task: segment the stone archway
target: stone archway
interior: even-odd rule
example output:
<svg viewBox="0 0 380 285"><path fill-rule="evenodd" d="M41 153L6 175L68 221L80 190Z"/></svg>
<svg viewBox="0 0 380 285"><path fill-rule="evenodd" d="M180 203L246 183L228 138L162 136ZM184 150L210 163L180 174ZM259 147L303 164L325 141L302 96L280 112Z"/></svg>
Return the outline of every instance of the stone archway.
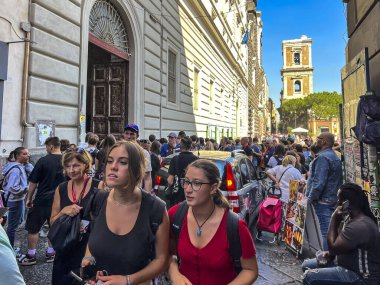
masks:
<svg viewBox="0 0 380 285"><path fill-rule="evenodd" d="M94 4L91 10L89 20L89 33L88 64L86 114L86 131L90 131L98 134L101 139L110 133L119 138L123 132L123 127L128 118L128 91L129 79L128 75L129 59L129 44L126 26L115 7L108 0L97 0Z"/></svg>
<svg viewBox="0 0 380 285"><path fill-rule="evenodd" d="M144 100L143 96L136 96L136 94L142 94L143 86L143 51L143 33L141 32L143 24L143 11L134 8L130 0L112 0L106 1L92 0L88 0L83 2L82 11L81 56L80 73L80 80L81 90L79 103L80 107L81 122L80 129L80 141L84 141L85 132L91 130L91 118L87 119L83 122L82 118L89 114L89 112L94 110L94 105L90 106L91 98L92 94L87 87L91 85L91 81L88 75L94 71L89 68L92 64L88 56L93 48L100 50L109 57L118 58L126 63L128 72L125 73L125 87L128 97L124 97L126 105L125 106L124 122L118 122L107 120L108 124L123 126L126 120L140 123L142 117L143 109L137 107L143 105ZM94 29L94 24L90 22L92 8L100 2L104 2L113 6L113 14L115 10L119 17L126 27L128 44L126 49L119 45L121 42L120 37L115 39L112 35L101 29L99 30ZM100 47L99 42L93 43L98 39L103 37L102 43L106 43L108 48ZM113 71L117 74L123 73L121 69ZM98 37L92 35L98 33ZM104 61L99 64L105 64Z"/></svg>

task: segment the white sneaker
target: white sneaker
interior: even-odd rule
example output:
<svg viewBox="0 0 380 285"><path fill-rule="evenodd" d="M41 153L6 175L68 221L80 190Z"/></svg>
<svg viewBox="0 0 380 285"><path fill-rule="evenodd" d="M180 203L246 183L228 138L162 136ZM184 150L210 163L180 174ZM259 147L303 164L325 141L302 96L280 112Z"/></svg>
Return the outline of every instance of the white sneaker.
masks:
<svg viewBox="0 0 380 285"><path fill-rule="evenodd" d="M39 232L39 236L42 238L46 238L48 235L48 230L47 230L43 228L43 230L42 228Z"/></svg>

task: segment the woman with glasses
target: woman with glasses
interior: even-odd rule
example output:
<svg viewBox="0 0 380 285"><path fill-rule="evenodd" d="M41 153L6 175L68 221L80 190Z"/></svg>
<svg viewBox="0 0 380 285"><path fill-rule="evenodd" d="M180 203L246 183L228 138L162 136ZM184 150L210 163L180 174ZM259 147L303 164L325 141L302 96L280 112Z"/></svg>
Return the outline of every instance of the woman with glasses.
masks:
<svg viewBox="0 0 380 285"><path fill-rule="evenodd" d="M62 162L64 173L71 180L61 183L56 190L52 208L52 212L49 224L53 224L60 216L67 215L73 217L79 214L82 216L83 232L83 236L81 242L71 249L63 252L56 252L53 266L52 281L52 285L60 284L65 285L74 283L68 275L71 270L79 268L85 251L88 239L88 232L86 232L86 226L88 227L90 217L84 217L84 209L87 207L91 197L98 191L97 187L102 187L103 182L92 178L87 175L92 166L92 157L88 152L80 148L75 149L68 149L63 156Z"/></svg>
<svg viewBox="0 0 380 285"><path fill-rule="evenodd" d="M164 202L158 198L144 191L139 187L144 176L146 159L142 148L134 142L120 142L111 147L108 156L106 165L105 178L107 185L111 190L106 194L106 198L95 221L89 240L85 256L82 261L82 268L91 265L96 265L99 269L96 279L109 284L119 285L134 284L150 284L151 280L164 270L168 260L169 232L169 221ZM95 281L87 281L91 284L95 284ZM104 276L105 270L109 276Z"/></svg>
<svg viewBox="0 0 380 285"><path fill-rule="evenodd" d="M253 240L244 220L239 220L238 227L242 254L240 259L242 269L240 273L235 272L234 264L229 253L229 244L227 232L226 221L229 205L219 188L220 182L220 174L216 165L208 160L200 159L190 164L187 169L185 177L181 181L185 194L188 209L183 221L177 243L173 232L170 246L172 256L168 272L173 284L191 284L195 285L204 284L212 285L229 284L252 284L258 276L258 270ZM169 216L172 223L180 203L169 210Z"/></svg>

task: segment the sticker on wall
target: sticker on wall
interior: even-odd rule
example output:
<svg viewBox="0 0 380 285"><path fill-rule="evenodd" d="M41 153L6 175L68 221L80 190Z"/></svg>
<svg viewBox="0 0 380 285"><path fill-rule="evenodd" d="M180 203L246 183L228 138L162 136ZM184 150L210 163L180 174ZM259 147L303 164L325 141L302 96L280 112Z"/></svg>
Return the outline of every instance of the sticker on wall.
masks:
<svg viewBox="0 0 380 285"><path fill-rule="evenodd" d="M50 137L55 136L55 122L54 120L48 121L50 120L37 120L36 123L36 130L37 134L36 139L36 146L38 147L40 146L44 146L46 139Z"/></svg>

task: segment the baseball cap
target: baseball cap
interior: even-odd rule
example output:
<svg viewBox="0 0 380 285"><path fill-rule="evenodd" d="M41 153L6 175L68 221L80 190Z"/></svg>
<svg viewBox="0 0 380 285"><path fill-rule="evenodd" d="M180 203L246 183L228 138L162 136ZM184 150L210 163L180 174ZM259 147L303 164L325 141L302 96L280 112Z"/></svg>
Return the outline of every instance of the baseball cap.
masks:
<svg viewBox="0 0 380 285"><path fill-rule="evenodd" d="M138 125L132 123L130 124L126 124L124 128L124 130L129 130L136 133L139 133L139 129Z"/></svg>
<svg viewBox="0 0 380 285"><path fill-rule="evenodd" d="M174 132L170 132L168 136L166 137L173 137L177 138L177 134Z"/></svg>

